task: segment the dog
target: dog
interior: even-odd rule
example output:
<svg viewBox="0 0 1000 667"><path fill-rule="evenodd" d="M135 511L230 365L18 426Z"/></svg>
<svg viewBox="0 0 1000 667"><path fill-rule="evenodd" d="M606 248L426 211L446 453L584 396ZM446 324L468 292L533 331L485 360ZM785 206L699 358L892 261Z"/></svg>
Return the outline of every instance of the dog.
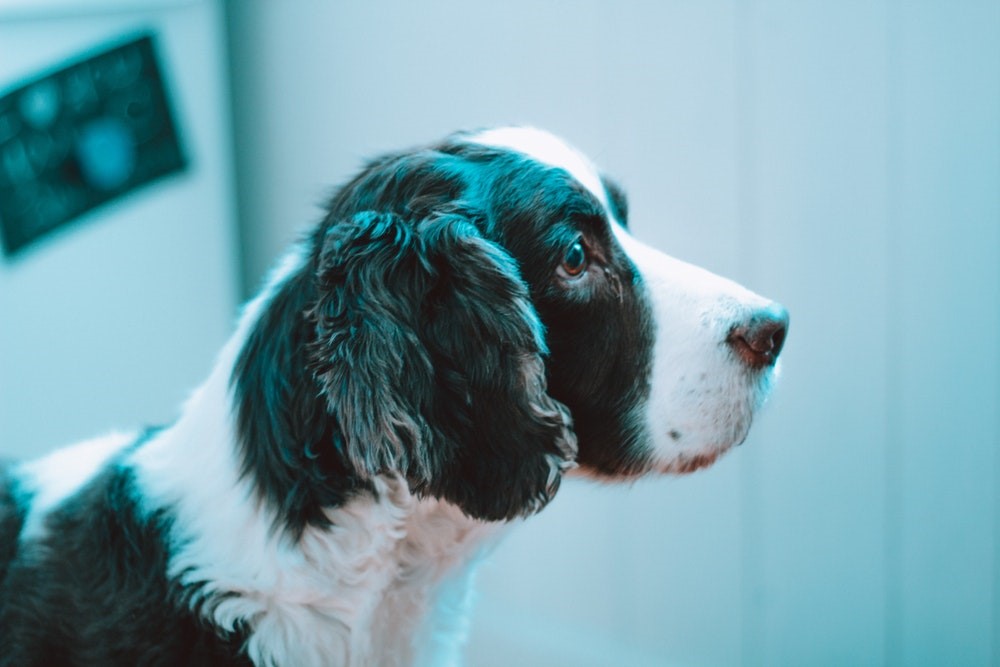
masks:
<svg viewBox="0 0 1000 667"><path fill-rule="evenodd" d="M624 191L565 142L539 129L511 127L455 134L433 145L377 158L334 194L321 222L287 255L259 295L248 304L209 376L169 427L106 436L3 469L0 479L0 666L67 665L450 665L458 662L467 621L469 582L477 561L512 525L545 507L566 473L610 482L701 469L743 441L772 384L789 322L786 309L731 282L654 250L630 236Z"/></svg>

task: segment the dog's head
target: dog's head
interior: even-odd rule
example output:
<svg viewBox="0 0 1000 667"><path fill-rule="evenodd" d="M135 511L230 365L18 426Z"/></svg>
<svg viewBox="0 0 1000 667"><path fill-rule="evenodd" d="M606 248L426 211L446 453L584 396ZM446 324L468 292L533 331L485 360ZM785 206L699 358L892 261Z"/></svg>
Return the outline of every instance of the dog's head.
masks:
<svg viewBox="0 0 1000 667"><path fill-rule="evenodd" d="M376 159L335 194L324 221L309 238L295 268L278 280L244 346L234 376L244 468L266 496L306 523L378 474L401 474L414 492L452 501L473 517L498 521L537 511L555 493L562 472L576 461L584 474L606 479L630 478L653 472L687 472L704 466L745 438L753 415L767 394L788 326L783 308L719 277L655 251L628 235L626 197L580 154L553 136L526 127L454 135L438 145Z"/></svg>

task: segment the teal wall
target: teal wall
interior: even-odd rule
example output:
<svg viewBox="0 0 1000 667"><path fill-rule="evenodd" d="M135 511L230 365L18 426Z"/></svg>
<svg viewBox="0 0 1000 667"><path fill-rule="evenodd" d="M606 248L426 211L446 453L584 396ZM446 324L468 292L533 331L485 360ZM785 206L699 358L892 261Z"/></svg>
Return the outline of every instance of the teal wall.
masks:
<svg viewBox="0 0 1000 667"><path fill-rule="evenodd" d="M235 322L239 296L236 228L222 7L218 0L0 0L0 96L33 78L144 32L153 34L166 91L189 164L183 171L96 208L12 258L0 253L0 459L37 456L59 446L117 429L128 430L175 420L180 403L202 381ZM6 150L0 150L0 160L10 160Z"/></svg>

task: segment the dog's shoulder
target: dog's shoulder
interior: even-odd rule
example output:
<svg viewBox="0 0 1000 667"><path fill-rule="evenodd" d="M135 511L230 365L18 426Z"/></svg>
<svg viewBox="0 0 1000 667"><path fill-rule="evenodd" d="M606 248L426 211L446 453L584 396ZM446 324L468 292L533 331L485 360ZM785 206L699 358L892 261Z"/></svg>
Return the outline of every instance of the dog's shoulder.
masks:
<svg viewBox="0 0 1000 667"><path fill-rule="evenodd" d="M242 636L221 636L203 623L166 576L170 547L167 536L171 519L169 509L144 507L134 472L120 453L137 444L126 444L124 449L111 453L88 472L56 492L44 485L44 463L5 468L0 475L0 547L6 563L0 587L0 667L11 665L135 664L250 665L241 652ZM55 454L65 464L74 453Z"/></svg>

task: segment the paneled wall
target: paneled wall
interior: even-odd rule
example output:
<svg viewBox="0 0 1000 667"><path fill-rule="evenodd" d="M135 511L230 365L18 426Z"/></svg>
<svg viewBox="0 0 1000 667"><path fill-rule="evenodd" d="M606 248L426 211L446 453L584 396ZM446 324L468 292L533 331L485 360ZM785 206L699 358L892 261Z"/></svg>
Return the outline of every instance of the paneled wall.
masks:
<svg viewBox="0 0 1000 667"><path fill-rule="evenodd" d="M779 388L746 445L709 470L687 478L650 480L625 489L568 483L550 508L514 531L482 569L467 662L481 667L563 665L1000 665L1000 3L878 1L616 2L347 2L234 0L229 5L246 281L249 290L296 232L316 219L329 187L346 179L366 155L437 137L453 129L511 122L541 125L570 139L628 187L635 234L668 252L732 277L790 307L792 322Z"/></svg>

